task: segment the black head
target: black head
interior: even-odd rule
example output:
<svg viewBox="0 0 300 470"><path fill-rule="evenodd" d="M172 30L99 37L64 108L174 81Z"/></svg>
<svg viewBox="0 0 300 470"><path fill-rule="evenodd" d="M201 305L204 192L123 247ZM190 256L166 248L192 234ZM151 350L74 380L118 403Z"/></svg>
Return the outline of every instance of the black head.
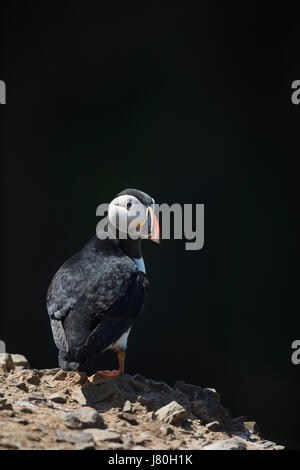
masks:
<svg viewBox="0 0 300 470"><path fill-rule="evenodd" d="M154 199L144 192L140 190L131 188L128 188L117 194L116 197L122 196L125 195L133 196L139 200L145 207L152 206L154 205Z"/></svg>
<svg viewBox="0 0 300 470"><path fill-rule="evenodd" d="M156 216L154 212L154 199L142 191L133 188L129 188L117 194L117 196L110 202L108 213L108 219L112 227L116 228L118 234L122 233L128 235L131 239L147 238L151 239L155 242L159 243L160 235L159 224Z"/></svg>

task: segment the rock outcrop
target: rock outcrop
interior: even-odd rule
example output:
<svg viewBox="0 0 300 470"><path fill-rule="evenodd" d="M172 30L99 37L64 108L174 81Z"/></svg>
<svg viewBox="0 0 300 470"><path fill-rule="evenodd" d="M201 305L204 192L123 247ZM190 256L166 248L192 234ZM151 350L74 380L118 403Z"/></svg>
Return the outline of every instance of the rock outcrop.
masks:
<svg viewBox="0 0 300 470"><path fill-rule="evenodd" d="M256 423L248 420L244 417L232 418L226 408L221 404L220 396L215 390L178 381L171 387L164 383L148 379L139 374L132 376L125 374L113 379L105 379L95 375L87 377L85 373L65 372L58 369L31 370L26 358L18 354L0 354L0 449L105 449L118 450L125 449L218 450L280 450L284 448L260 437Z"/></svg>

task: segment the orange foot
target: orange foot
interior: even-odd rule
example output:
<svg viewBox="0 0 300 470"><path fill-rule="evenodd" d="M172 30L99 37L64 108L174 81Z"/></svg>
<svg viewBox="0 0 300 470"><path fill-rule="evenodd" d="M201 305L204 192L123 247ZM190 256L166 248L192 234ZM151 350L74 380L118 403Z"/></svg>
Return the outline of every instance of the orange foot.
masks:
<svg viewBox="0 0 300 470"><path fill-rule="evenodd" d="M97 371L99 372L95 373L101 377L116 377L122 372L119 370L107 370L103 371Z"/></svg>
<svg viewBox="0 0 300 470"><path fill-rule="evenodd" d="M124 372L124 371L125 351L118 351L117 354L118 358L119 368L118 370L111 370L113 371L108 370L102 371L98 371L97 374L98 375L102 377L116 377L120 374Z"/></svg>

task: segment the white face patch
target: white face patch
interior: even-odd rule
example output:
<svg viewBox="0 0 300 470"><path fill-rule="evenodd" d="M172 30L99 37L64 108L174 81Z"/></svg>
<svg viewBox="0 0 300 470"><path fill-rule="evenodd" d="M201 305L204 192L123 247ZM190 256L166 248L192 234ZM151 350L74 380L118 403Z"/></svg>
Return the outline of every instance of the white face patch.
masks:
<svg viewBox="0 0 300 470"><path fill-rule="evenodd" d="M132 258L135 263L137 267L138 271L140 271L144 273L146 273L145 265L144 262L143 257L139 258Z"/></svg>
<svg viewBox="0 0 300 470"><path fill-rule="evenodd" d="M110 203L108 213L108 217L112 225L120 231L118 232L129 234L133 238L139 238L142 227L146 219L146 209L142 203L135 197L130 195L123 195L116 198Z"/></svg>

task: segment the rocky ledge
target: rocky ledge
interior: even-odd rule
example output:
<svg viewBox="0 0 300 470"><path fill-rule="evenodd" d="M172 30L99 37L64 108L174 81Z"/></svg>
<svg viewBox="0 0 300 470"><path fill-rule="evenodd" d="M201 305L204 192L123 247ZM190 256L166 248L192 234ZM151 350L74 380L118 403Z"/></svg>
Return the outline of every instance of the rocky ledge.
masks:
<svg viewBox="0 0 300 470"><path fill-rule="evenodd" d="M132 376L125 374L113 379L103 379L96 375L89 377L84 373L62 371L58 369L48 369L40 370L30 369L28 362L24 356L17 354L0 354L0 449L78 449L144 450L148 449L230 450L282 450L284 447L262 439L254 421L248 421L244 416L233 418L221 403L219 394L213 389L189 384L179 381L171 387L165 383L148 379L139 374Z"/></svg>

